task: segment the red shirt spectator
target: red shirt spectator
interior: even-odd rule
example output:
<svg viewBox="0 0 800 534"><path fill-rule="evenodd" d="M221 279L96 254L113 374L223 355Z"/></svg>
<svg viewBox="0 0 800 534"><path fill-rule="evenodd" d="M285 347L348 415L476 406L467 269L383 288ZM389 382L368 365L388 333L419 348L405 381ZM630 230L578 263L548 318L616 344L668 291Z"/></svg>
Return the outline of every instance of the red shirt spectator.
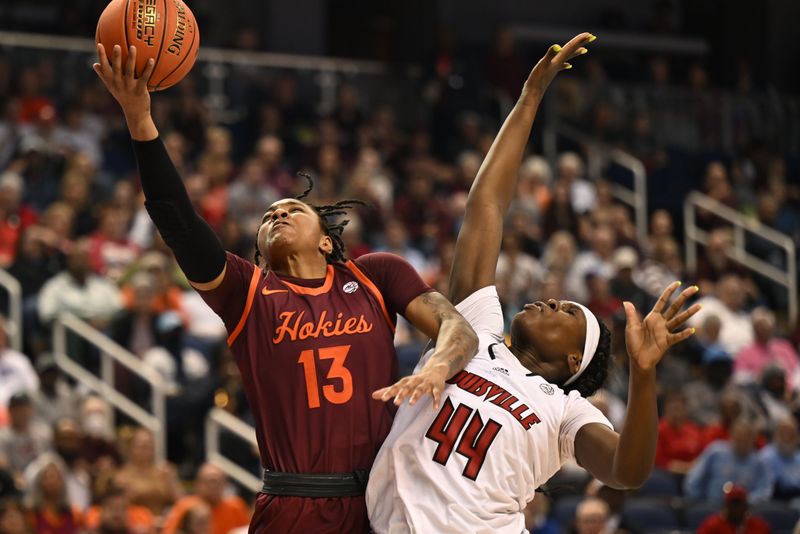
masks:
<svg viewBox="0 0 800 534"><path fill-rule="evenodd" d="M698 529L698 534L735 534L739 533L756 534L769 534L771 530L768 524L761 518L748 513L747 492L743 487L729 483L724 487L725 499L723 510L707 518Z"/></svg>
<svg viewBox="0 0 800 534"><path fill-rule="evenodd" d="M656 453L655 466L675 473L686 474L695 458L703 451L703 438L701 428L687 419L687 415L684 395L680 392L674 392L667 395L664 406L664 415L659 424L659 434Z"/></svg>

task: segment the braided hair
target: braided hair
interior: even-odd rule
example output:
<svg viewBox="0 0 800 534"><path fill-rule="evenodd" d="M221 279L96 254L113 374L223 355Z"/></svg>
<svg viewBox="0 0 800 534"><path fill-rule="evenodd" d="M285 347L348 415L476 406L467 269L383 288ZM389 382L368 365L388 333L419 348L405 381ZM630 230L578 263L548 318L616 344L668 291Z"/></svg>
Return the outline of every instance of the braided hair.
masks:
<svg viewBox="0 0 800 534"><path fill-rule="evenodd" d="M349 219L341 219L336 222L336 218L347 214L349 210L356 206L368 206L366 202L356 199L345 199L330 205L322 205L318 206L307 203L318 215L321 229L325 235L331 238L332 244L332 251L326 257L327 263L346 261L345 250L342 235L345 226L349 223ZM310 175L301 172L296 175L306 179L308 187L299 195L294 198L297 200L302 200L308 197L314 186L314 181ZM255 258L256 265L260 264L262 256L258 247L258 241L256 235L255 250Z"/></svg>
<svg viewBox="0 0 800 534"><path fill-rule="evenodd" d="M577 380L567 386L563 387L564 392L568 393L573 390L577 390L583 398L587 398L594 394L598 389L602 388L607 378L611 356L611 333L609 329L602 321L598 321L600 328L600 335L597 348L591 361Z"/></svg>

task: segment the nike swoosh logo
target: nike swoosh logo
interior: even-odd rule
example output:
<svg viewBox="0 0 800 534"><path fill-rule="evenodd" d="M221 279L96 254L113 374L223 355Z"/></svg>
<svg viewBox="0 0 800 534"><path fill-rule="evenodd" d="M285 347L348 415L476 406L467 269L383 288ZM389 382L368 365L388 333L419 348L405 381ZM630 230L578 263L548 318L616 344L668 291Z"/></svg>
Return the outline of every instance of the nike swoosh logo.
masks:
<svg viewBox="0 0 800 534"><path fill-rule="evenodd" d="M288 293L288 290L271 290L264 288L262 291L262 295L268 296L269 295L277 293Z"/></svg>

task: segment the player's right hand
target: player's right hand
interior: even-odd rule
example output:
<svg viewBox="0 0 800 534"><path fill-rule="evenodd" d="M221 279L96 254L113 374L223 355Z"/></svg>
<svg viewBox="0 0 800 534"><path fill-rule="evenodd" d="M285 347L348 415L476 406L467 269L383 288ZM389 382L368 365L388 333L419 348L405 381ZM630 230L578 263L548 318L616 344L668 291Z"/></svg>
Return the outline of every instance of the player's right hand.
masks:
<svg viewBox="0 0 800 534"><path fill-rule="evenodd" d="M410 406L415 404L418 399L427 394L432 396L434 409L438 410L442 393L448 376L448 367L444 364L427 366L416 374L402 378L393 385L375 391L372 395L375 400L387 401L394 398L394 404L398 406L407 398Z"/></svg>
<svg viewBox="0 0 800 534"><path fill-rule="evenodd" d="M149 115L150 111L150 96L147 86L149 79L153 72L155 64L153 58L149 59L141 76L137 78L135 74L136 57L137 53L135 46L131 46L128 51L127 61L122 65L122 51L120 45L115 45L112 51L110 60L103 45L98 42L97 47L98 62L93 64L93 68L111 94L119 103L128 119Z"/></svg>

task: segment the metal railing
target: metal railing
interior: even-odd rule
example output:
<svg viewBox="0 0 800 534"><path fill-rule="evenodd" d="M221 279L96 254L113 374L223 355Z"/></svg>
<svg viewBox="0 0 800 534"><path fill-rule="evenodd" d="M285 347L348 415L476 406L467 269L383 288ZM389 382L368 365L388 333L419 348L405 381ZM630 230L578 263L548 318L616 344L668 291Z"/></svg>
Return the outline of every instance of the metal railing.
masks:
<svg viewBox="0 0 800 534"><path fill-rule="evenodd" d="M546 127L543 136L544 155L553 165L556 161L558 152L558 140L559 136L588 147L586 164L588 178L596 181L602 177L603 170L609 161L614 163L630 171L633 177L633 189L617 183L611 183L611 191L615 198L631 207L634 211L635 222L637 237L641 243L646 241L648 231L647 194L647 177L644 165L639 159L620 149L602 145L577 129L564 125Z"/></svg>
<svg viewBox="0 0 800 534"><path fill-rule="evenodd" d="M159 373L110 338L81 319L69 313L64 313L57 318L53 326L53 354L59 368L74 379L102 397L117 409L153 433L155 441L155 456L157 461L163 461L166 457L166 401L167 387ZM117 390L114 384L114 364L119 364L149 384L151 393L151 413L139 406ZM68 337L70 333L77 336L97 348L101 357L99 378L68 355Z"/></svg>
<svg viewBox="0 0 800 534"><path fill-rule="evenodd" d="M22 288L18 280L6 271L0 268L0 286L6 290L9 296L9 310L8 319L6 324L8 329L8 336L10 340L10 346L15 350L22 351L22 326L23 322L22 311Z"/></svg>
<svg viewBox="0 0 800 534"><path fill-rule="evenodd" d="M257 447L255 428L221 408L213 408L207 416L205 426L205 444L207 461L218 466L237 482L255 492L260 492L262 485L261 479L223 455L220 451L220 434L222 430L230 432L253 447Z"/></svg>
<svg viewBox="0 0 800 534"><path fill-rule="evenodd" d="M798 317L798 301L796 245L790 237L767 226L727 206L700 192L692 192L686 199L684 205L684 218L686 257L688 271L695 272L697 265L697 244L706 245L710 234L696 225L696 213L698 208L708 211L731 224L733 231L733 246L725 253L734 261L786 288L788 293L788 312L790 324L795 324ZM783 249L786 255L786 270L779 268L746 251L746 236L748 232Z"/></svg>

